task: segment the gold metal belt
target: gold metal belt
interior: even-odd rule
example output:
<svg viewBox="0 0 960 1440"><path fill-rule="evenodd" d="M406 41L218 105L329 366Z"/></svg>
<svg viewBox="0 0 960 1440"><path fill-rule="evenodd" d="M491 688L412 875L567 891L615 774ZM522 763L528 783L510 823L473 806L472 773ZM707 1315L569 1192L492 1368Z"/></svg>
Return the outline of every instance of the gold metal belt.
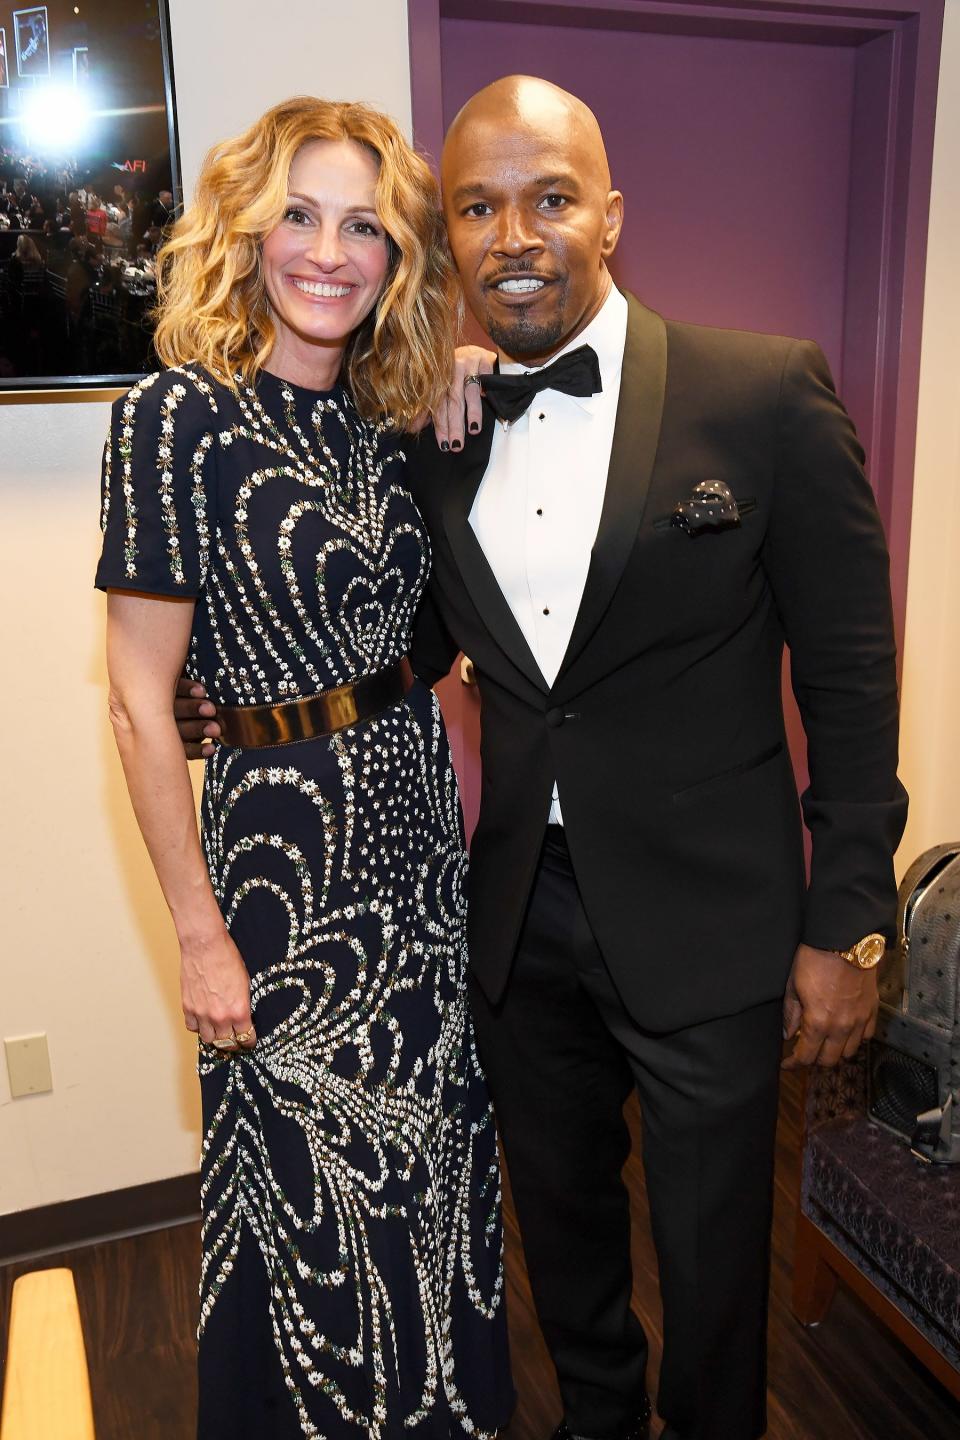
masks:
<svg viewBox="0 0 960 1440"><path fill-rule="evenodd" d="M303 698L274 705L237 706L218 706L216 718L221 730L220 742L229 747L258 748L283 745L330 734L372 718L386 709L402 701L414 682L414 676L408 658L404 658L388 669L364 676L353 682Z"/></svg>

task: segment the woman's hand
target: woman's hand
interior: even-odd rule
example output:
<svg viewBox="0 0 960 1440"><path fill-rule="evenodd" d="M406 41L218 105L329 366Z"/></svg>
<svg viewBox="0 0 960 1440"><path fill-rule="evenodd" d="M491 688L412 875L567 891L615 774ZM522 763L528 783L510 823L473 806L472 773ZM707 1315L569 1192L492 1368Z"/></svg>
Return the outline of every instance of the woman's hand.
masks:
<svg viewBox="0 0 960 1440"><path fill-rule="evenodd" d="M249 974L238 949L225 927L209 937L181 942L181 997L186 1028L197 1033L201 1040L224 1051L253 1048L256 1038L251 1012Z"/></svg>
<svg viewBox="0 0 960 1440"><path fill-rule="evenodd" d="M465 427L471 433L478 433L482 424L481 387L471 377L492 373L497 353L474 345L457 347L453 374L449 387L432 417L437 441L442 450L463 450Z"/></svg>

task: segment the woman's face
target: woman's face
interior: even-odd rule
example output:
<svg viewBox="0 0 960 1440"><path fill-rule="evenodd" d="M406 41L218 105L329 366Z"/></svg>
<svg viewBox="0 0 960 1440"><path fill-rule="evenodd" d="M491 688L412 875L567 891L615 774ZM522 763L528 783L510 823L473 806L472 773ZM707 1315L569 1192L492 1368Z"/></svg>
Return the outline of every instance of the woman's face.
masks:
<svg viewBox="0 0 960 1440"><path fill-rule="evenodd" d="M313 366L321 372L338 365L348 338L373 309L385 283L389 258L387 235L374 207L378 167L371 153L356 142L317 140L302 146L290 168L287 206L279 226L263 240L262 257L265 288L278 330L277 345L271 357L271 370L292 362L299 373L284 377L295 380Z"/></svg>

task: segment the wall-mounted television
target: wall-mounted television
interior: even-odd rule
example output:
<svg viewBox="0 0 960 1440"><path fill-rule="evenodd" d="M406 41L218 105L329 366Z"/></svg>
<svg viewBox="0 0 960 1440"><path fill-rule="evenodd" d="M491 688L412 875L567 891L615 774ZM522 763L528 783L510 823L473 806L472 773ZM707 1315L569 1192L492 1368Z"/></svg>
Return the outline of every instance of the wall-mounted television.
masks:
<svg viewBox="0 0 960 1440"><path fill-rule="evenodd" d="M50 0L42 6L0 0L0 392L86 389L129 384L156 365L152 341L156 254L177 211L180 193L167 0Z"/></svg>

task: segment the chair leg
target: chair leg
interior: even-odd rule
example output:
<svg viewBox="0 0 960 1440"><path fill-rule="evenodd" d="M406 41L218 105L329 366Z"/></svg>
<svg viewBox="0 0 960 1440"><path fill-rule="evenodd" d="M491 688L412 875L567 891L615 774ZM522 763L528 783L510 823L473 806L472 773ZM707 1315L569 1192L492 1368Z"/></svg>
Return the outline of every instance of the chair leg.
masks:
<svg viewBox="0 0 960 1440"><path fill-rule="evenodd" d="M797 1319L805 1326L815 1326L826 1318L836 1287L836 1275L824 1259L817 1229L802 1213L798 1213L795 1246L792 1309Z"/></svg>

